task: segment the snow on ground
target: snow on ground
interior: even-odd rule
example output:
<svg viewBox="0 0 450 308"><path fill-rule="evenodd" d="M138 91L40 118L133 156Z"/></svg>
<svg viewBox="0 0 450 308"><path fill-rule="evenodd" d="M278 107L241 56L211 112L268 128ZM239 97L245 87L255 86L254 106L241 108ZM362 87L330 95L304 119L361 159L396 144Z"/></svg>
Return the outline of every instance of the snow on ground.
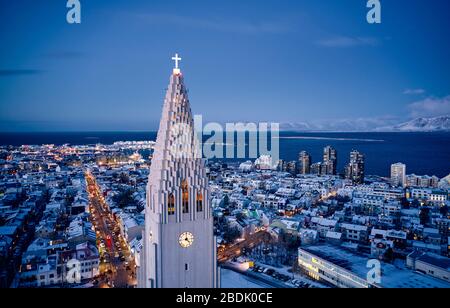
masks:
<svg viewBox="0 0 450 308"><path fill-rule="evenodd" d="M326 286L305 276L298 273L293 273L289 270L293 268L285 266L280 268L268 265L258 262L257 265L267 268L270 268L280 273L301 281L305 283L308 283L318 288L325 288Z"/></svg>
<svg viewBox="0 0 450 308"><path fill-rule="evenodd" d="M268 285L263 282L259 281L238 273L231 270L221 268L221 288L233 288L237 289L252 288L273 288L269 285Z"/></svg>

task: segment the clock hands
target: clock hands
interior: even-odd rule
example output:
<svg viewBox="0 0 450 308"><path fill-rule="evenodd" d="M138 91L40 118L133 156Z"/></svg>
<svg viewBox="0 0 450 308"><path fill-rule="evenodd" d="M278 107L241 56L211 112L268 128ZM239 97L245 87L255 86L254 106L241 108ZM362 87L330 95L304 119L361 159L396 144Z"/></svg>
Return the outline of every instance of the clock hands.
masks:
<svg viewBox="0 0 450 308"><path fill-rule="evenodd" d="M180 235L179 241L181 246L185 248L187 248L193 244L194 238L192 234L188 232L185 232Z"/></svg>

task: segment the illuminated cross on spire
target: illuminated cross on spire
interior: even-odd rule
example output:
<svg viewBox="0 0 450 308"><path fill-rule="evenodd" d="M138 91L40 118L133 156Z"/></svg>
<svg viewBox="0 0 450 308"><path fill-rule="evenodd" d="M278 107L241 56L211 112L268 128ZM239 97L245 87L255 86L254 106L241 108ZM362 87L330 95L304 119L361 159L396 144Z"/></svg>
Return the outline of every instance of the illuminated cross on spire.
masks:
<svg viewBox="0 0 450 308"><path fill-rule="evenodd" d="M173 58L172 56L172 60L176 61L175 62L175 69L179 69L179 62L182 60L179 56L177 52Z"/></svg>

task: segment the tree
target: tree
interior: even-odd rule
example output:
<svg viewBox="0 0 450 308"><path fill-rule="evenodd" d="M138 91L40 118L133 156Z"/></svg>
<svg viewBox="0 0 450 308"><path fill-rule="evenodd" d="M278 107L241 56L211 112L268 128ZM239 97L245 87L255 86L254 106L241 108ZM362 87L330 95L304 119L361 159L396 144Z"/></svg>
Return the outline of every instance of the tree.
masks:
<svg viewBox="0 0 450 308"><path fill-rule="evenodd" d="M348 196L343 196L337 195L336 200L340 203L344 204L350 202L351 200L352 199Z"/></svg>
<svg viewBox="0 0 450 308"><path fill-rule="evenodd" d="M400 202L403 209L409 209L410 207L410 203L407 199L403 197Z"/></svg>
<svg viewBox="0 0 450 308"><path fill-rule="evenodd" d="M119 208L124 208L124 207L137 205L135 200L133 196L134 191L132 189L128 188L121 188L117 194L113 197L113 201L116 203Z"/></svg>
<svg viewBox="0 0 450 308"><path fill-rule="evenodd" d="M394 253L392 248L390 246L385 252L383 256L384 260L389 263L393 263L392 262L394 259Z"/></svg>
<svg viewBox="0 0 450 308"><path fill-rule="evenodd" d="M224 230L224 232L223 237L226 242L230 243L234 243L241 235L241 233L238 227L234 226L235 227L226 226Z"/></svg>
<svg viewBox="0 0 450 308"><path fill-rule="evenodd" d="M228 195L226 194L223 199L223 205L224 207L228 207L230 203L230 200Z"/></svg>
<svg viewBox="0 0 450 308"><path fill-rule="evenodd" d="M283 238L283 243L286 247L289 252L296 252L300 245L300 241L298 237L294 235L289 233L285 233L285 235Z"/></svg>
<svg viewBox="0 0 450 308"><path fill-rule="evenodd" d="M415 199L411 202L410 206L414 208L416 208L420 207L420 202L416 199Z"/></svg>
<svg viewBox="0 0 450 308"><path fill-rule="evenodd" d="M447 217L448 213L449 210L447 205L444 205L446 206L442 206L440 209L440 212L443 217Z"/></svg>
<svg viewBox="0 0 450 308"><path fill-rule="evenodd" d="M420 222L422 225L426 225L428 223L429 219L430 210L429 207L424 207L426 206L422 207L419 214Z"/></svg>
<svg viewBox="0 0 450 308"><path fill-rule="evenodd" d="M68 208L71 206L74 201L75 197L75 192L68 192L67 194L66 192L64 203L65 207Z"/></svg>
<svg viewBox="0 0 450 308"><path fill-rule="evenodd" d="M129 175L123 172L121 174L120 172L119 179L120 183L124 184L128 184L130 180L129 177Z"/></svg>
<svg viewBox="0 0 450 308"><path fill-rule="evenodd" d="M239 221L243 221L246 217L244 213L240 212L236 214L236 220Z"/></svg>

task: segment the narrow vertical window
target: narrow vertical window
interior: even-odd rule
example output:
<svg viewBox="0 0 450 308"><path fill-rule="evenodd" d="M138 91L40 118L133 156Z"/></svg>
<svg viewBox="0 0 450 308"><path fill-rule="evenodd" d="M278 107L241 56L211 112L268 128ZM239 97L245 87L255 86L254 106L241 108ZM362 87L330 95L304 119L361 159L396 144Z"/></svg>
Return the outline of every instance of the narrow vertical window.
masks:
<svg viewBox="0 0 450 308"><path fill-rule="evenodd" d="M184 214L189 213L189 199L188 184L186 180L185 179L182 183L182 206L183 212Z"/></svg>
<svg viewBox="0 0 450 308"><path fill-rule="evenodd" d="M168 206L168 215L175 215L175 198L173 194L171 194L169 195Z"/></svg>
<svg viewBox="0 0 450 308"><path fill-rule="evenodd" d="M197 212L202 212L203 210L203 195L200 193L197 194L196 204Z"/></svg>

